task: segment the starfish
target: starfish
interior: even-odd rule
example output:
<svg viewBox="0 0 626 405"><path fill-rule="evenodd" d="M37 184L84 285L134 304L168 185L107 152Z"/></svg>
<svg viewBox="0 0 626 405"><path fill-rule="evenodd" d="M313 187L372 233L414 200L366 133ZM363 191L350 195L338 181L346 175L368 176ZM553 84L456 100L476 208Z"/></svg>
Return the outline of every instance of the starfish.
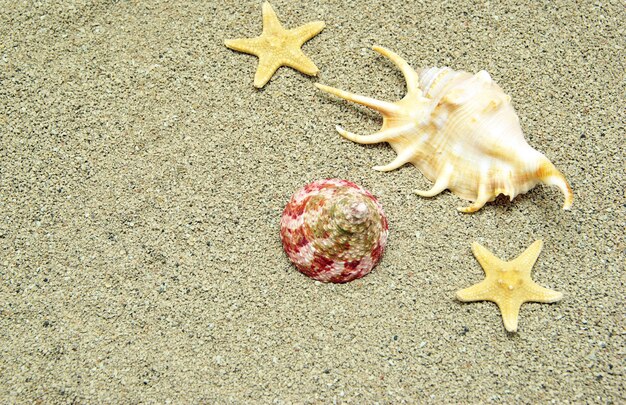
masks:
<svg viewBox="0 0 626 405"><path fill-rule="evenodd" d="M324 21L315 21L293 29L287 30L282 26L270 3L266 1L262 6L263 18L263 32L259 37L226 40L225 45L231 49L242 52L255 55L260 59L254 81L254 86L261 89L271 78L277 69L282 66L288 66L313 77L320 71L315 65L301 50L302 45L322 31L325 26Z"/></svg>
<svg viewBox="0 0 626 405"><path fill-rule="evenodd" d="M542 240L537 240L519 256L513 260L507 262L500 259L476 242L472 243L472 250L474 255L484 269L486 276L483 281L468 288L457 291L456 296L459 300L465 302L485 300L495 302L498 306L502 314L504 325L508 332L517 332L519 310L522 304L526 302L552 303L562 299L564 294L540 286L533 281L530 276L531 270L537 259L542 249Z"/></svg>

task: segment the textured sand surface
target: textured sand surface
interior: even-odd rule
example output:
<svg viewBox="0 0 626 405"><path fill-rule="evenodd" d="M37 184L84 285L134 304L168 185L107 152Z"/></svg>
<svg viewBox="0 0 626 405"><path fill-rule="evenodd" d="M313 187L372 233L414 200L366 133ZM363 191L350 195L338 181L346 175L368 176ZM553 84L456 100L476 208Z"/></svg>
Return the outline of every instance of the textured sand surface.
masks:
<svg viewBox="0 0 626 405"><path fill-rule="evenodd" d="M302 48L322 71L316 79L282 67L261 92L252 86L257 58L226 49L223 39L255 36L261 32L261 1L110 1L40 2L0 0L0 402L88 403L117 402L332 402L535 403L556 402L624 403L626 342L624 245L626 12L622 1L429 1L377 0L272 2L281 20L288 28L323 19L328 27ZM466 202L448 192L429 200L410 193L431 184L411 165L386 174L370 170L396 156L386 144L365 147L342 139L334 130L336 123L361 134L377 130L382 120L375 113L324 94L312 86L316 81L383 99L401 98L405 82L395 67L370 49L373 44L393 48L414 66L443 65L471 71L486 69L512 99L529 143L544 154L566 175L576 193L572 211L562 211L559 190L540 186L510 202L502 197L471 216L455 210ZM381 263L368 277L345 285L317 284L294 270L283 253L277 229L281 212L292 193L308 181L327 177L347 178L369 189L380 199L390 220L389 246ZM544 239L544 249L532 273L538 283L566 294L559 304L524 304L518 334L507 334L495 303L462 304L454 299L454 292L484 278L469 246L476 240L505 260L516 256L537 239Z"/></svg>

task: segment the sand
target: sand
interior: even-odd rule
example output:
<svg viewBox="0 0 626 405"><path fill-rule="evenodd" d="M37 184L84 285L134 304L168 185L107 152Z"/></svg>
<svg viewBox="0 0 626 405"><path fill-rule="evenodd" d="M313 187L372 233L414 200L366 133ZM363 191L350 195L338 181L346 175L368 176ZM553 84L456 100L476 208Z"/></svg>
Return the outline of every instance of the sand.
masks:
<svg viewBox="0 0 626 405"><path fill-rule="evenodd" d="M256 36L261 31L261 1L189 2L152 1L2 2L0 17L0 403L91 403L492 403L625 403L624 174L626 15L621 1L498 2L370 0L294 2L274 0L277 15L289 29L321 18L328 26L302 49L322 69L317 79L283 67L260 92L252 86L257 58L226 49L223 39ZM559 190L540 186L510 202L502 197L471 216L455 211L466 203L448 191L430 200L411 193L431 185L412 165L386 174L371 170L396 156L388 145L362 146L343 139L333 130L336 123L361 134L378 130L382 119L375 113L324 94L312 85L317 81L386 100L403 96L404 79L394 66L370 49L373 44L394 48L414 66L445 65L474 72L485 68L512 99L529 143L544 154L566 175L576 193L572 211L562 211ZM307 182L326 177L347 178L371 190L382 203L391 222L388 248L380 265L365 278L343 285L318 284L296 271L283 253L277 229L281 212L292 193ZM453 293L481 280L484 276L469 247L476 240L505 260L516 256L538 238L545 246L532 274L538 283L566 294L559 304L524 304L518 333L506 333L496 304L488 302L462 304Z"/></svg>

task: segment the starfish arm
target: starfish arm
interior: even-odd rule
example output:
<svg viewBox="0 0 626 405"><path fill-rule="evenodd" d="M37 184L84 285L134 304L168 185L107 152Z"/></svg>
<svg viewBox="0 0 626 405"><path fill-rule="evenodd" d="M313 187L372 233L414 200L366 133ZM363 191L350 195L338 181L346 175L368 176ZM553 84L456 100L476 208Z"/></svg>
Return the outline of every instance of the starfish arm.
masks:
<svg viewBox="0 0 626 405"><path fill-rule="evenodd" d="M267 1L262 4L263 26L263 33L274 34L284 30L274 10L268 1Z"/></svg>
<svg viewBox="0 0 626 405"><path fill-rule="evenodd" d="M516 332L518 325L518 319L520 308L522 304L521 300L509 299L504 300L500 300L496 302L501 312L505 329L509 332Z"/></svg>
<svg viewBox="0 0 626 405"><path fill-rule="evenodd" d="M289 33L300 46L321 32L325 27L325 23L322 21L315 21L296 28L292 29L288 31Z"/></svg>
<svg viewBox="0 0 626 405"><path fill-rule="evenodd" d="M494 301L493 296L493 291L492 286L494 285L486 280L483 281L467 288L460 290L456 292L456 298L462 302L483 301Z"/></svg>
<svg viewBox="0 0 626 405"><path fill-rule="evenodd" d="M258 67L255 75L254 82L254 86L258 88L262 88L272 77L276 71L282 64L278 61L271 57L265 56L259 56L259 62Z"/></svg>
<svg viewBox="0 0 626 405"><path fill-rule="evenodd" d="M554 303L562 299L564 295L560 292L559 292L543 287L531 281L526 288L527 292L525 296L524 302Z"/></svg>
<svg viewBox="0 0 626 405"><path fill-rule="evenodd" d="M246 38L227 40L224 41L225 46L233 50L254 55L259 56L259 51L261 42L262 42L261 38L257 37L258 38Z"/></svg>
<svg viewBox="0 0 626 405"><path fill-rule="evenodd" d="M299 71L303 73L311 76L315 76L320 71L317 67L302 51L298 49L295 56L291 57L283 62L283 64Z"/></svg>
<svg viewBox="0 0 626 405"><path fill-rule="evenodd" d="M526 249L526 250L511 262L522 274L530 275L531 270L537 260L539 255L541 252L543 243L542 240L537 240Z"/></svg>
<svg viewBox="0 0 626 405"><path fill-rule="evenodd" d="M474 255L483 268L486 274L490 273L492 269L494 270L501 266L504 262L484 247L476 242L472 242L472 251Z"/></svg>

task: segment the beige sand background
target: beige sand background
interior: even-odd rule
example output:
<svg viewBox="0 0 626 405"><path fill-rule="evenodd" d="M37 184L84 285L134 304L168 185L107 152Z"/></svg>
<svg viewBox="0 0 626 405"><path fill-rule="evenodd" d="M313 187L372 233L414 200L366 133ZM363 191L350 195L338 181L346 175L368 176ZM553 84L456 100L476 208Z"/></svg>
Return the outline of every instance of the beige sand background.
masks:
<svg viewBox="0 0 626 405"><path fill-rule="evenodd" d="M328 27L303 48L321 69L320 78L310 78L284 67L261 92L251 86L257 59L223 47L223 39L254 36L261 31L261 1L92 1L58 2L2 1L0 16L0 402L87 403L246 403L374 403L426 402L441 403L625 403L624 241L625 13L623 1L540 2L359 0L298 2L274 0L274 7L287 28L322 18ZM343 140L334 130L335 123L362 134L379 128L379 115L323 94L312 85L317 81L383 99L398 99L405 90L402 76L391 63L369 49L376 44L394 48L414 66L446 65L471 71L488 70L513 101L530 144L547 155L566 175L575 191L574 209L564 213L559 190L540 186L510 203L502 198L473 215L462 215L454 208L466 203L448 192L429 200L410 193L431 184L411 165L388 174L370 169L395 157L388 145L362 146ZM328 177L349 178L373 191L385 207L391 227L388 249L380 265L369 276L346 285L323 285L304 277L291 266L282 250L277 229L281 211L292 193L308 181ZM477 240L503 258L512 259L539 237L546 243L533 273L538 283L566 294L558 305L527 304L522 307L519 333L507 334L495 303L459 304L453 293L482 279L483 273L469 248Z"/></svg>

